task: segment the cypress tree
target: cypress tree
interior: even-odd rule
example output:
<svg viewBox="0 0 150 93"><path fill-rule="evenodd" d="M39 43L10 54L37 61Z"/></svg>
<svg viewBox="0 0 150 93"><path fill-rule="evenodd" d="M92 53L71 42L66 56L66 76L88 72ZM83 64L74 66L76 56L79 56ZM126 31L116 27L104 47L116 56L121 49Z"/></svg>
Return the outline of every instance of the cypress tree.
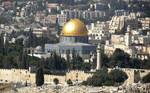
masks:
<svg viewBox="0 0 150 93"><path fill-rule="evenodd" d="M36 76L36 85L38 86L42 86L44 83L44 76L43 69L44 68L40 67L37 69Z"/></svg>

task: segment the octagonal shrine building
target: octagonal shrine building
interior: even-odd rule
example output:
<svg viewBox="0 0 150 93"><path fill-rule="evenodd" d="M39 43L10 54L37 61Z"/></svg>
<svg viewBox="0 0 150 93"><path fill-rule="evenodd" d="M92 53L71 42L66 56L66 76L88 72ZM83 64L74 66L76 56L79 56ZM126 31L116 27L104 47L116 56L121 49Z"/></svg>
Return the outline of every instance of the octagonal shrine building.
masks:
<svg viewBox="0 0 150 93"><path fill-rule="evenodd" d="M60 35L60 42L56 44L45 44L45 52L48 53L55 52L59 55L60 55L65 58L68 56L66 55L70 55L70 56L74 53L80 55L85 61L85 59L89 59L90 58L90 54L94 52L95 50L96 52L96 46L88 43L88 32L86 27L85 24L78 19L72 19L66 23L63 27Z"/></svg>

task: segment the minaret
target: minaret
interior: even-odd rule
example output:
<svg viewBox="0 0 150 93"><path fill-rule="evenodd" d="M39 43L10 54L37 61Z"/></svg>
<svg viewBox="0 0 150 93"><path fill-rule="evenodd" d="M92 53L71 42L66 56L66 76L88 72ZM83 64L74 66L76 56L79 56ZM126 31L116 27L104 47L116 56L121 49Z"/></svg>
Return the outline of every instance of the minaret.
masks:
<svg viewBox="0 0 150 93"><path fill-rule="evenodd" d="M3 38L3 54L6 55L7 55L7 48L6 44L7 40L7 35L8 34L4 33Z"/></svg>
<svg viewBox="0 0 150 93"><path fill-rule="evenodd" d="M101 68L101 46L102 45L98 44L97 49L97 63L96 70L100 70Z"/></svg>
<svg viewBox="0 0 150 93"><path fill-rule="evenodd" d="M3 37L3 42L5 48L6 43L7 35L6 32Z"/></svg>
<svg viewBox="0 0 150 93"><path fill-rule="evenodd" d="M131 44L131 29L130 25L128 25L126 34L125 35L125 44L126 46L130 46Z"/></svg>

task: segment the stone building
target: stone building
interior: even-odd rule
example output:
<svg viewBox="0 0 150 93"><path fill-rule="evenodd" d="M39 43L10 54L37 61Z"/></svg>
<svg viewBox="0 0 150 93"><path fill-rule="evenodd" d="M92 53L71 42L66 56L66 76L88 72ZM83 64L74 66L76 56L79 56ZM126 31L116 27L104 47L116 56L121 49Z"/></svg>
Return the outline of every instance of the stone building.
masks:
<svg viewBox="0 0 150 93"><path fill-rule="evenodd" d="M89 42L96 44L100 43L104 43L105 41L109 39L110 35L109 31L109 27L108 22L99 22L95 23L90 23L92 24L87 27L89 32L88 31L89 38Z"/></svg>
<svg viewBox="0 0 150 93"><path fill-rule="evenodd" d="M117 33L124 32L129 24L132 30L133 29L137 29L138 27L138 21L136 17L131 14L127 16L113 16L110 22L109 23L109 32L112 33Z"/></svg>
<svg viewBox="0 0 150 93"><path fill-rule="evenodd" d="M97 18L103 18L107 16L106 12L104 11L94 10L96 11L87 10L83 11L85 10L75 10L77 9L72 10L66 9L67 10L62 10L61 13L62 15L66 15L67 17L67 19L77 18L82 19L89 20L93 20Z"/></svg>
<svg viewBox="0 0 150 93"><path fill-rule="evenodd" d="M143 59L141 60L148 59L150 57L149 48L149 44L150 44L149 40L150 36L149 35L145 36L141 35L133 35L132 31L130 27L131 26L128 26L127 31L125 34L126 35L111 35L111 37L110 42L108 39L106 42L104 48L105 53L110 56L112 55L114 51L118 48L121 49L127 53L131 55L130 56L134 58L138 58Z"/></svg>

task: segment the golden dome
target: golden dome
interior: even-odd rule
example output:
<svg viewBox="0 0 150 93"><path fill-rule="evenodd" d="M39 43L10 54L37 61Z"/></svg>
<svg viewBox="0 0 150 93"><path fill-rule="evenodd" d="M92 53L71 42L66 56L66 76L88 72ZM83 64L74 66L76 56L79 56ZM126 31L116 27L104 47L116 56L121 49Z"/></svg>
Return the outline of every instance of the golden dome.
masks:
<svg viewBox="0 0 150 93"><path fill-rule="evenodd" d="M66 23L63 28L61 34L63 36L87 36L88 34L87 28L86 27L83 22L82 22L78 19L72 19Z"/></svg>

